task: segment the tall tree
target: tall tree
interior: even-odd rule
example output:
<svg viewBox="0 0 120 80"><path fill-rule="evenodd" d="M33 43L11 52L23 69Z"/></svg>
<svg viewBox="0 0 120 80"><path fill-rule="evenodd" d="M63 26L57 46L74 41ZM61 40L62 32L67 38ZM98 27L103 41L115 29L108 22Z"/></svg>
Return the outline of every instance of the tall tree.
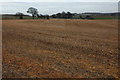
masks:
<svg viewBox="0 0 120 80"><path fill-rule="evenodd" d="M34 17L38 15L38 10L36 8L32 7L31 7L27 10L27 14L28 13L32 14L33 19L36 18Z"/></svg>

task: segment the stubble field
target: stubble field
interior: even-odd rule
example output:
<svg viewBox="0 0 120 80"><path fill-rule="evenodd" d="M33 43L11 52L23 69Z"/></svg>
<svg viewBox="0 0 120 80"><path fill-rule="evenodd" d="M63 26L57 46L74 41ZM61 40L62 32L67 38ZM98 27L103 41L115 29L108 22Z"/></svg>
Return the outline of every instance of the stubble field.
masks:
<svg viewBox="0 0 120 80"><path fill-rule="evenodd" d="M118 63L117 59L118 55L118 27L117 20L88 20L70 19L72 20L66 19L51 19L49 20L3 20L2 24L3 26L2 32L3 38L2 37L3 42L2 46L3 50L2 54L3 56L3 78L36 78L34 77L41 78L116 78L118 77L117 72L118 74Z"/></svg>

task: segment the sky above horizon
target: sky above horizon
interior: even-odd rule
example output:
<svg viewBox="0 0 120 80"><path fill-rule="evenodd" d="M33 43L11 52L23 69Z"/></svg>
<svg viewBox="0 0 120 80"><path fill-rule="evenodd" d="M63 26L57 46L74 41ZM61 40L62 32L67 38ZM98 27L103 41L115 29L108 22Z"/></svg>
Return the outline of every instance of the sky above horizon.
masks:
<svg viewBox="0 0 120 80"><path fill-rule="evenodd" d="M0 2L119 2L120 0L0 0Z"/></svg>
<svg viewBox="0 0 120 80"><path fill-rule="evenodd" d="M66 12L69 11L73 13L77 13L92 12L101 12L105 13L110 12L118 12L118 2L3 2L2 5L2 12L0 12L1 15L1 13L4 14L14 14L18 12L23 12L21 13L27 14L27 12L26 12L29 7L34 7L38 9L40 15L41 14L53 14L64 11ZM54 1L56 0L51 0ZM113 0L116 1L118 0Z"/></svg>

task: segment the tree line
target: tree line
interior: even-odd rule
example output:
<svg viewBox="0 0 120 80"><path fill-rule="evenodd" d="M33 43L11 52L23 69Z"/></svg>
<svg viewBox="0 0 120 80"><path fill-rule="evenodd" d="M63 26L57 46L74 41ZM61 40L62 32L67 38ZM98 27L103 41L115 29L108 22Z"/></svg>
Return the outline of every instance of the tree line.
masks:
<svg viewBox="0 0 120 80"><path fill-rule="evenodd" d="M73 16L75 16L75 13L68 12L64 12L64 11L61 13L54 14L50 16L51 15L45 15L39 14L38 10L36 8L32 7L28 8L28 10L26 12L32 15L32 18L35 19L35 17L38 18L43 19L56 18L70 19L73 19ZM17 11L16 16L19 16L20 19L23 19L24 14L20 12L18 12ZM79 18L84 19L93 19L88 15L85 17L79 16Z"/></svg>

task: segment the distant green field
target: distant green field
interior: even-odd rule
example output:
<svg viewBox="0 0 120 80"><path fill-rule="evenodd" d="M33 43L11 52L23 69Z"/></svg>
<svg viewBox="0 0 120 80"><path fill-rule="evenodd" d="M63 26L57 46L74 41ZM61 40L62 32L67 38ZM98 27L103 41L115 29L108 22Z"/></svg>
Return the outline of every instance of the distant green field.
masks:
<svg viewBox="0 0 120 80"><path fill-rule="evenodd" d="M17 16L2 16L1 20L2 19L3 20L16 19L21 19ZM23 19L33 19L32 16L23 16ZM34 19L41 19L36 17L35 17Z"/></svg>
<svg viewBox="0 0 120 80"><path fill-rule="evenodd" d="M107 19L118 19L118 16L91 16L92 18L97 19L104 19L102 20ZM19 19L19 17L17 16L2 16L2 18L0 18L0 19L4 20L15 19ZM23 16L23 19L32 19L32 16ZM74 16L73 19L80 19L80 17L78 16ZM37 19L41 19L39 18L34 18Z"/></svg>
<svg viewBox="0 0 120 80"><path fill-rule="evenodd" d="M98 19L118 19L118 16L92 16L93 18Z"/></svg>
<svg viewBox="0 0 120 80"><path fill-rule="evenodd" d="M110 15L106 16L105 15L103 16L94 16L90 15L90 18L99 19L118 19L118 16L108 16ZM77 15L72 17L75 19L80 19L80 16L80 15ZM85 16L87 15L82 15L84 16L81 16L83 18L87 17Z"/></svg>
<svg viewBox="0 0 120 80"><path fill-rule="evenodd" d="M3 21L4 20L9 19L21 19L19 17L15 16L2 16ZM30 16L23 16L23 19L32 19L32 17Z"/></svg>

